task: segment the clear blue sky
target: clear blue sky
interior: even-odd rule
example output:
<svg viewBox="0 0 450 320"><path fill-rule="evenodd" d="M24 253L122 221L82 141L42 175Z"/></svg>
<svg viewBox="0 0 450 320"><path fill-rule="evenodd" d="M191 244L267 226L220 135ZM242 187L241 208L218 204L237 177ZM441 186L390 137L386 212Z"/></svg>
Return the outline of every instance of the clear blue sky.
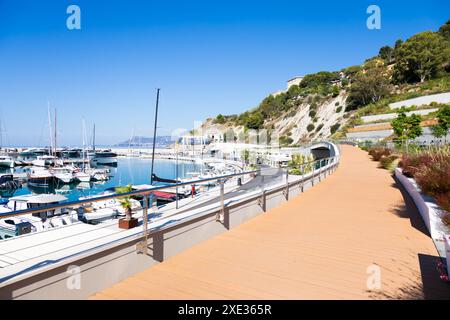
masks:
<svg viewBox="0 0 450 320"><path fill-rule="evenodd" d="M200 1L74 0L70 1L0 0L0 115L3 128L3 142L10 145L48 144L47 107L48 99L57 108L59 125L58 134L60 143L66 145L81 144L81 118L85 117L89 131L94 121L97 127L97 141L102 144L112 144L129 137L135 127L135 134L150 136L152 132L156 86L161 88L160 133L165 134L176 128L191 128L196 121L222 113L226 114L239 113L257 105L267 94L285 87L285 81L291 77L324 70L338 70L344 67L362 63L366 58L376 55L380 47L425 30L435 30L450 17L450 0L406 1L252 1L216 0ZM371 4L380 5L382 15L382 30L368 30L366 26L366 8ZM66 27L66 9L72 3L81 7L81 30L70 31Z"/></svg>

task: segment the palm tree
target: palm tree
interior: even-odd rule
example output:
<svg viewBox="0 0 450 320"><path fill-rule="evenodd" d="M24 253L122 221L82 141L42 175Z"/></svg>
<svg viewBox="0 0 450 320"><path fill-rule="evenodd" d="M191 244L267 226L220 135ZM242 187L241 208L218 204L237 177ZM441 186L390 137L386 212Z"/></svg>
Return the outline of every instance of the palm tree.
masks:
<svg viewBox="0 0 450 320"><path fill-rule="evenodd" d="M119 201L121 205L125 210L125 220L130 221L132 218L132 206L131 197L124 197L119 200ZM127 193L132 191L132 186L130 185L126 185L128 186L120 187L116 187L115 190L117 194L122 194Z"/></svg>

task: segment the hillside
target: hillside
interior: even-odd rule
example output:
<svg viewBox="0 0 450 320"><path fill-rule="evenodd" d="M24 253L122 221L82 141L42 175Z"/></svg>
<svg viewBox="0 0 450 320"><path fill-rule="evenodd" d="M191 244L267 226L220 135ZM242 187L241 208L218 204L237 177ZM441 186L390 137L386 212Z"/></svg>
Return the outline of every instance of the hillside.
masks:
<svg viewBox="0 0 450 320"><path fill-rule="evenodd" d="M430 94L450 91L450 20L435 32L427 31L415 35L405 41L397 40L394 46L385 46L380 49L378 55L368 59L361 65L352 66L338 71L324 71L306 75L295 84L288 83L288 89L268 96L255 108L237 115L220 115L206 120L200 128L205 132L220 131L234 137L235 141L246 141L248 130L260 130L265 129L270 133L279 134L281 145L294 145L305 141L328 138L344 138L348 130L361 122L361 116L389 112L389 103Z"/></svg>

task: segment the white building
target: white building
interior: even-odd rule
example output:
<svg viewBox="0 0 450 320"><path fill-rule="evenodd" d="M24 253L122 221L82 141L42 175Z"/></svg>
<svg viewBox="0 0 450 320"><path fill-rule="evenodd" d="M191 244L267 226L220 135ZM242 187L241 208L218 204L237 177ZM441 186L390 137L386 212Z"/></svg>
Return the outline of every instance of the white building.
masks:
<svg viewBox="0 0 450 320"><path fill-rule="evenodd" d="M287 81L287 88L288 90L291 86L295 85L299 85L302 81L304 77L302 76L297 76L292 78Z"/></svg>

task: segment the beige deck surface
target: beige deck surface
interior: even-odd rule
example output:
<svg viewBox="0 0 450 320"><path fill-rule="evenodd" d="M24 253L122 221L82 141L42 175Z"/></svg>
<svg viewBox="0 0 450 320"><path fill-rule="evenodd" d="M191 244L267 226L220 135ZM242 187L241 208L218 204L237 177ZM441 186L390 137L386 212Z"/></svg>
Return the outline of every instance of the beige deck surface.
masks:
<svg viewBox="0 0 450 320"><path fill-rule="evenodd" d="M323 299L450 298L450 286L439 279L436 269L437 252L415 208L406 197L406 202L389 171L377 168L377 163L370 160L366 152L350 146L342 146L343 155L340 168L318 185L286 203L245 223L234 229L217 236L94 295L92 299ZM381 267L381 290L369 291L366 284L368 276L367 269L372 263Z"/></svg>

